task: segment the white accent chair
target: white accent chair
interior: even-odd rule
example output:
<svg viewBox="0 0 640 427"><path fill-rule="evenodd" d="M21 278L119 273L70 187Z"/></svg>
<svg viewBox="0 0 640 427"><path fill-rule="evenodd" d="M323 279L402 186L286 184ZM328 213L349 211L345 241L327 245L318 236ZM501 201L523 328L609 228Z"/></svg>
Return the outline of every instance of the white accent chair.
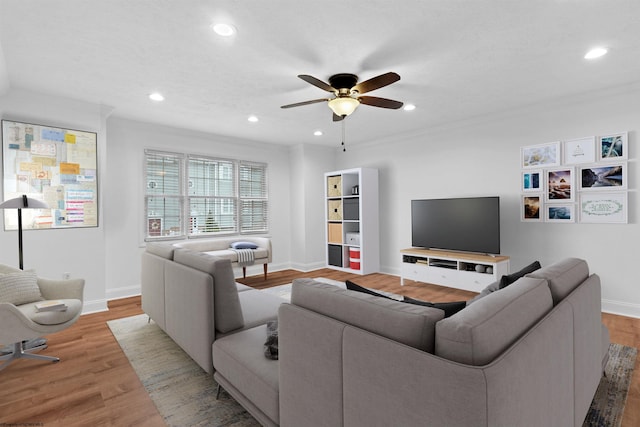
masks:
<svg viewBox="0 0 640 427"><path fill-rule="evenodd" d="M48 348L45 340L40 341L35 339L63 330L74 324L80 316L82 311L83 292L85 283L84 279L51 280L38 277L36 282L41 296L40 300L18 304L0 301L0 344L7 346L0 357L0 370L5 369L14 359L23 358L50 361L55 363L61 360L56 357L34 354L33 353ZM68 308L64 311L37 312L34 304L47 300L59 300L64 302ZM0 264L0 276L25 273L21 270ZM29 346L35 342L35 347Z"/></svg>

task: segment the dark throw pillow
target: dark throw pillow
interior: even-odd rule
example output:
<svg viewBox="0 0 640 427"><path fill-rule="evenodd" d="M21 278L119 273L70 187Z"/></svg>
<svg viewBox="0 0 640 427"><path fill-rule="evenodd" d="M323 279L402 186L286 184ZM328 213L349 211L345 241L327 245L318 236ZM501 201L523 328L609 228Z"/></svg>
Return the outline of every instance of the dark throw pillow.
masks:
<svg viewBox="0 0 640 427"><path fill-rule="evenodd" d="M436 303L418 300L405 296L403 301L407 303L412 304L426 306L440 309L445 312L445 318L449 317L455 314L461 310L466 307L466 301L447 302L441 303Z"/></svg>
<svg viewBox="0 0 640 427"><path fill-rule="evenodd" d="M411 304L431 307L440 309L445 312L445 317L448 317L456 313L466 307L466 301L442 303L435 303L423 301L404 296L403 299L398 300L397 301ZM364 293L371 295L388 299L396 300L386 295L378 293L370 289L360 286L348 280L346 282L347 289Z"/></svg>
<svg viewBox="0 0 640 427"><path fill-rule="evenodd" d="M535 261L522 269L516 272L512 273L508 275L503 275L500 281L499 289L503 289L516 281L522 277L541 268L539 261Z"/></svg>
<svg viewBox="0 0 640 427"><path fill-rule="evenodd" d="M349 280L346 280L345 285L346 283L346 288L349 290L356 291L364 293L371 295L388 299L393 299L388 296L378 293L370 289L361 286L354 283Z"/></svg>

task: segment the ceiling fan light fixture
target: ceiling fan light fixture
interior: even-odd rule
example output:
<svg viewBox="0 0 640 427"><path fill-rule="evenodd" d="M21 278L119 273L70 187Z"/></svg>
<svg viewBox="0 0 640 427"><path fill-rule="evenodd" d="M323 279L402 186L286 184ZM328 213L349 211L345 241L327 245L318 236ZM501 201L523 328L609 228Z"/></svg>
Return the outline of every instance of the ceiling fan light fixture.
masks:
<svg viewBox="0 0 640 427"><path fill-rule="evenodd" d="M211 25L211 26L215 33L223 37L229 37L233 35L237 32L236 28L231 24L223 23L215 23Z"/></svg>
<svg viewBox="0 0 640 427"><path fill-rule="evenodd" d="M339 97L329 100L328 103L329 108L338 116L343 117L348 116L353 113L360 103L357 99L347 96L345 97Z"/></svg>
<svg viewBox="0 0 640 427"><path fill-rule="evenodd" d="M605 55L608 51L609 50L603 47L596 47L587 52L584 57L586 59L595 59Z"/></svg>

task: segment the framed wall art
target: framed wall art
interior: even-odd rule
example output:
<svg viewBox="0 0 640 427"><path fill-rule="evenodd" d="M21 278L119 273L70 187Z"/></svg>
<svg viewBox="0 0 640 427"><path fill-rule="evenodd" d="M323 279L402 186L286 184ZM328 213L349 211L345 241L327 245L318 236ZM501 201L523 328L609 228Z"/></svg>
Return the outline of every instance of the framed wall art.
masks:
<svg viewBox="0 0 640 427"><path fill-rule="evenodd" d="M567 202L575 200L574 169L571 167L558 168L550 169L546 171L546 201L553 202Z"/></svg>
<svg viewBox="0 0 640 427"><path fill-rule="evenodd" d="M44 201L51 209L27 209L22 211L23 229L55 228L98 227L98 221L97 133L7 120L2 120L3 159L4 163L3 195L6 200L24 195ZM15 210L5 210L5 230L17 230L17 216Z"/></svg>
<svg viewBox="0 0 640 427"><path fill-rule="evenodd" d="M617 161L629 158L628 157L628 149L627 144L628 136L626 132L604 136L600 136L598 139L597 148L599 159L603 161Z"/></svg>
<svg viewBox="0 0 640 427"><path fill-rule="evenodd" d="M626 190L619 192L607 192L581 193L580 200L580 222L587 223L627 223L628 198Z"/></svg>
<svg viewBox="0 0 640 427"><path fill-rule="evenodd" d="M543 217L543 199L541 194L533 195L523 195L521 199L521 221L536 222L542 221Z"/></svg>
<svg viewBox="0 0 640 427"><path fill-rule="evenodd" d="M578 178L579 182L579 190L584 191L611 191L627 189L627 177L628 173L627 162L620 162L618 163L603 163L585 166L579 168Z"/></svg>
<svg viewBox="0 0 640 427"><path fill-rule="evenodd" d="M590 137L575 139L564 141L563 153L564 155L564 164L570 164L591 163L596 162L596 143L595 145L596 138L593 136Z"/></svg>
<svg viewBox="0 0 640 427"><path fill-rule="evenodd" d="M575 213L575 204L547 204L545 207L545 222L576 222Z"/></svg>
<svg viewBox="0 0 640 427"><path fill-rule="evenodd" d="M521 147L521 164L522 168L534 168L558 166L561 162L560 141L530 146Z"/></svg>
<svg viewBox="0 0 640 427"><path fill-rule="evenodd" d="M543 191L543 186L544 180L542 170L527 170L522 172L521 183L523 192L539 192Z"/></svg>

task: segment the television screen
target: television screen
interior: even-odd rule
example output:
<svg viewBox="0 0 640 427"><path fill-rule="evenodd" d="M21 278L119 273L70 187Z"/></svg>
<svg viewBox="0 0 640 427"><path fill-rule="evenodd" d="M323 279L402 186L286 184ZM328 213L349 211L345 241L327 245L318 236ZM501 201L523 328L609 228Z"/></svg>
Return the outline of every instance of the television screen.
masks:
<svg viewBox="0 0 640 427"><path fill-rule="evenodd" d="M468 198L434 199L412 200L411 210L412 222L412 246L417 247L494 254L500 254L500 230L499 197L472 197Z"/></svg>

